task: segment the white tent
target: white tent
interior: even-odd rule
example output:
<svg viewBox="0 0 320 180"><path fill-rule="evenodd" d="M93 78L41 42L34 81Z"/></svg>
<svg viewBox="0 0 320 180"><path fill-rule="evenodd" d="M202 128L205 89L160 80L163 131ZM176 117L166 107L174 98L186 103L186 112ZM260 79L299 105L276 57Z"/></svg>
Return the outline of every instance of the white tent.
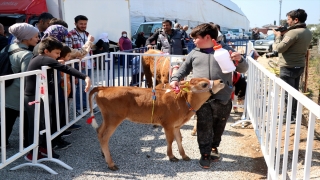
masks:
<svg viewBox="0 0 320 180"><path fill-rule="evenodd" d="M250 26L249 21L247 18L238 6L230 0L164 0L160 1L148 0L130 0L130 8L131 30L133 34L142 22L155 21L161 21L165 19L174 20L182 25L188 25L192 28L199 24L206 22L212 22L218 24L222 27L229 28L242 28L248 31Z"/></svg>

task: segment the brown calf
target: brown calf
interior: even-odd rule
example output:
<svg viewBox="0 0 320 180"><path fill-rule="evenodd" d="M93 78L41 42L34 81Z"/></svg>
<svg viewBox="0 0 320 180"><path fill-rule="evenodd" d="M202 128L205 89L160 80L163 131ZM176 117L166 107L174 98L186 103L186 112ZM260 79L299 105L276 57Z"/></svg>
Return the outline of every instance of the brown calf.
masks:
<svg viewBox="0 0 320 180"><path fill-rule="evenodd" d="M98 138L106 161L110 170L117 170L118 168L114 163L111 157L108 144L110 138L120 123L126 119L138 123L162 125L165 132L167 143L167 154L170 161L179 161L172 153L172 144L173 140L176 140L180 154L185 161L190 160L190 158L186 155L182 146L182 139L180 131L180 127L187 122L197 109L199 109L202 105L211 95L210 90L215 93L222 89L225 86L221 80L217 80L213 81L212 88L209 80L205 78L195 78L187 82L181 82L180 87L181 91L177 94L171 90L157 89L155 92L156 99L153 103L153 93L151 89L134 87L96 87L91 90L89 97L92 125L93 127L97 128ZM101 112L103 119L102 123L99 128L93 116L92 103L92 96L97 93L95 97L96 102Z"/></svg>
<svg viewBox="0 0 320 180"><path fill-rule="evenodd" d="M150 89L151 88L153 87L152 78L154 74L154 65L156 64L157 67L156 72L156 77L155 82L156 80L156 85L162 83L164 84L169 82L168 79L169 77L170 61L168 58L162 56L158 57L154 56L142 56L142 62L143 70L145 74L147 85ZM153 49L149 49L148 51L143 54L161 54L162 52L158 50Z"/></svg>

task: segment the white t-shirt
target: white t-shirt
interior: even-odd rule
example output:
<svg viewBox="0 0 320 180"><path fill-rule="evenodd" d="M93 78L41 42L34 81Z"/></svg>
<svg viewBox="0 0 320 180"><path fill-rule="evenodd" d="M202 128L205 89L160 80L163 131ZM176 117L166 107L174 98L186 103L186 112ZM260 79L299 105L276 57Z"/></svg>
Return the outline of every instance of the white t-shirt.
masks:
<svg viewBox="0 0 320 180"><path fill-rule="evenodd" d="M80 41L82 46L85 44L88 39L87 35L83 32L78 32L80 36L81 37L78 37ZM83 62L87 61L87 65L88 69L92 69L92 60L90 59L86 60L82 60L82 62ZM89 51L86 56L87 57L91 56L90 55Z"/></svg>

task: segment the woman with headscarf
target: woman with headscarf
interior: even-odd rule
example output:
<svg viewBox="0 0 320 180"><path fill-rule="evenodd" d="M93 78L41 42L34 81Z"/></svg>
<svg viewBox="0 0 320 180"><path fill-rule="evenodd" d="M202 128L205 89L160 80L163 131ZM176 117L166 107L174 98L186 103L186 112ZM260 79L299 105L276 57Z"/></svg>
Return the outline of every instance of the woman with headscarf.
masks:
<svg viewBox="0 0 320 180"><path fill-rule="evenodd" d="M26 23L17 23L9 27L9 32L16 38L14 43L8 46L8 53L19 49L23 49L9 56L10 61L13 72L14 73L26 72L29 63L33 56L32 52L28 50L28 46L34 46L38 43L39 39L38 34L38 30L34 27ZM14 79L13 83L9 86L5 88L5 102L6 136L6 141L7 147L9 143L8 140L10 135L12 131L13 126L17 117L19 116L20 112L20 79ZM24 114L24 136L25 138L24 145L27 145L27 133L28 125L26 124L28 121L26 111ZM5 51L6 49L5 47L1 52Z"/></svg>
<svg viewBox="0 0 320 180"><path fill-rule="evenodd" d="M108 33L102 33L99 37L99 39L95 45L95 51L94 49L93 54L98 54L107 52L111 52L115 52L115 51L111 49L111 51L110 50L110 44L117 45L119 44L113 41L108 38Z"/></svg>
<svg viewBox="0 0 320 180"><path fill-rule="evenodd" d="M93 54L98 54L102 53L109 52L109 44L108 33L102 33L99 37L99 39L95 45L95 51L94 49Z"/></svg>
<svg viewBox="0 0 320 180"><path fill-rule="evenodd" d="M122 35L119 40L119 45L120 51L128 50L132 49L132 44L131 40L127 37L127 33L128 32L124 31L123 30Z"/></svg>
<svg viewBox="0 0 320 180"><path fill-rule="evenodd" d="M124 31L123 30L122 35L119 40L119 47L120 51L131 50L132 48L132 44L131 40L127 37L127 33L128 32ZM120 61L120 65L125 65L125 55L120 55L119 57ZM130 64L130 56L128 56L128 59L127 59Z"/></svg>

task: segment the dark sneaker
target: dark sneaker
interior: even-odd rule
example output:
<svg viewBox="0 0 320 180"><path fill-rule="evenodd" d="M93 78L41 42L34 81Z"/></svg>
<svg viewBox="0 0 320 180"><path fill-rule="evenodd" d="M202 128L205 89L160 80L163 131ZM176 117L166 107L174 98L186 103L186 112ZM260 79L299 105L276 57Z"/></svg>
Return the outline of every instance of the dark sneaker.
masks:
<svg viewBox="0 0 320 180"><path fill-rule="evenodd" d="M212 148L212 150L210 154L211 159L213 162L217 162L221 160L221 157L219 153L217 148Z"/></svg>
<svg viewBox="0 0 320 180"><path fill-rule="evenodd" d="M63 138L71 135L73 133L70 131L65 131L61 133L61 137L63 137Z"/></svg>
<svg viewBox="0 0 320 180"><path fill-rule="evenodd" d="M202 155L199 161L199 164L201 168L205 169L209 169L211 166L211 159L209 155L207 154L203 154L205 155Z"/></svg>
<svg viewBox="0 0 320 180"><path fill-rule="evenodd" d="M81 128L81 125L78 125L74 124L72 125L67 129L70 130L77 130Z"/></svg>
<svg viewBox="0 0 320 180"><path fill-rule="evenodd" d="M32 162L33 158L33 152L32 151L28 153L24 158L26 161ZM39 152L38 151L38 156L37 160L44 158L46 157L44 156Z"/></svg>
<svg viewBox="0 0 320 180"><path fill-rule="evenodd" d="M66 149L71 146L71 143L68 142L61 139L53 149L57 150L61 150Z"/></svg>
<svg viewBox="0 0 320 180"><path fill-rule="evenodd" d="M293 124L297 123L296 122L296 118L293 116L292 115L290 123Z"/></svg>
<svg viewBox="0 0 320 180"><path fill-rule="evenodd" d="M291 116L290 124L295 124L296 122L296 118L293 116ZM283 122L283 124L286 124L286 119L284 117Z"/></svg>
<svg viewBox="0 0 320 180"><path fill-rule="evenodd" d="M48 156L47 153L48 155L47 150L46 148L45 148L39 147L40 154L44 156ZM56 159L59 159L60 155L56 154L52 149L52 157Z"/></svg>

